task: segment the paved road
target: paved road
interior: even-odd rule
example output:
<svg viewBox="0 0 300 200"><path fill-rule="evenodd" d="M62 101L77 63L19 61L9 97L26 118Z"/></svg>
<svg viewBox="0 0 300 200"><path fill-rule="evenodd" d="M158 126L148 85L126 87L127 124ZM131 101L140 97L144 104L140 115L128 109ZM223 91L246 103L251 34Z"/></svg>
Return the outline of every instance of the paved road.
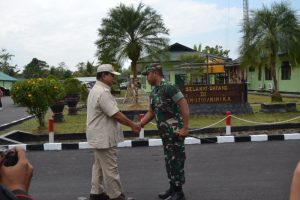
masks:
<svg viewBox="0 0 300 200"><path fill-rule="evenodd" d="M22 107L20 106L14 105L12 99L9 97L6 96L1 98L3 106L3 110L1 111L0 112L0 126L4 124L9 123L13 121L26 117L30 115L26 112L26 107Z"/></svg>
<svg viewBox="0 0 300 200"><path fill-rule="evenodd" d="M298 160L300 160L299 154L300 150L300 141L292 141L253 142L243 143L219 144L187 145L186 180L186 184L184 188L188 200L265 200L267 199L278 200L288 199L290 184L293 170ZM31 194L38 200L85 200L89 193L90 185L90 175L93 156L93 150L70 150L68 151L52 151L28 152L29 157L35 168L35 173L31 187ZM135 197L138 200L155 200L158 192L165 190L168 186L163 160L162 147L139 147L134 148L120 148L119 155L119 163L121 176L126 195Z"/></svg>

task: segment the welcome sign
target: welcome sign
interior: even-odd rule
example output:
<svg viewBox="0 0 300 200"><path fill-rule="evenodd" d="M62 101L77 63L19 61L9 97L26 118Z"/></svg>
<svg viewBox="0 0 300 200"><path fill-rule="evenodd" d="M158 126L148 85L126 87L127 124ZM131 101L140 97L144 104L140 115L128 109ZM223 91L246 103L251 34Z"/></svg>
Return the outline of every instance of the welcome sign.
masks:
<svg viewBox="0 0 300 200"><path fill-rule="evenodd" d="M222 103L243 103L247 101L246 98L247 93L246 95L247 90L245 89L246 85L244 84L216 84L212 85L186 85L183 87L183 91L184 95L187 100L188 104L201 104Z"/></svg>

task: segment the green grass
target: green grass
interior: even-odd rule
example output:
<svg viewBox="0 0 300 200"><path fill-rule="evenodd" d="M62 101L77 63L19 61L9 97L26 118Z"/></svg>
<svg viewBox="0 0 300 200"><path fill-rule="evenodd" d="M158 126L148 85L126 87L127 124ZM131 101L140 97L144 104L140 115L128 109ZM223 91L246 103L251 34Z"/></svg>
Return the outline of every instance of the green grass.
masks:
<svg viewBox="0 0 300 200"><path fill-rule="evenodd" d="M249 104L250 102L254 112L253 114L247 114L233 115L240 118L254 122L267 123L279 122L291 119L300 116L300 112L280 113L259 113L260 103L264 102L266 103L270 102L270 97L264 96L255 95L249 94ZM65 122L61 123L55 123L54 127L55 129L55 133L81 133L85 132L86 120L86 113L81 111L78 112L78 115L69 116L67 113L67 107L64 111ZM15 130L20 130L33 133L40 134L47 134L47 122L45 129L39 131L37 120L32 119L26 121L21 124L12 127L4 130L0 131L0 135ZM190 128L201 128L209 126L225 118L225 115L209 115L205 116L190 117ZM232 126L247 126L256 125L251 123L245 122L232 118ZM287 102L297 102L297 109L300 110L300 98L286 98L285 96L284 101ZM225 127L225 121L223 121L211 127ZM152 124L145 125L145 129L156 129L156 126ZM50 110L46 117L46 123L52 114ZM122 110L130 108L130 106L126 107L126 105L120 105L121 109ZM147 104L143 104L137 107L143 108L147 108ZM292 123L300 123L300 119L289 122ZM123 125L123 130L129 130L131 129Z"/></svg>
<svg viewBox="0 0 300 200"><path fill-rule="evenodd" d="M54 128L56 133L80 133L85 132L86 113L78 111L78 115L72 115L72 116L67 114L67 108L65 108L64 113L65 122L61 123L56 123L54 124ZM46 123L46 127L43 129L39 129L37 120L33 118L15 126L9 128L2 131L0 131L0 135L15 130L20 130L37 134L47 134L48 132L48 120L52 117L52 113L53 112L49 111L46 116L45 119Z"/></svg>
<svg viewBox="0 0 300 200"><path fill-rule="evenodd" d="M248 97L248 101L250 104L265 103L271 103L271 97L269 96L261 95L249 94ZM290 97L283 97L283 102L287 103L288 102L293 102L300 103L300 98Z"/></svg>

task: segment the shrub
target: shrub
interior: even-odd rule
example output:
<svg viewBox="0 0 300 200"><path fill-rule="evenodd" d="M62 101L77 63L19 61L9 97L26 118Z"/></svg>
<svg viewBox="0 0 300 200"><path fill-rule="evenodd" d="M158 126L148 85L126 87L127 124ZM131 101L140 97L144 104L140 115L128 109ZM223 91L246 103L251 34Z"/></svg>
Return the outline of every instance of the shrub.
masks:
<svg viewBox="0 0 300 200"><path fill-rule="evenodd" d="M283 101L282 98L281 94L278 92L273 92L271 95L271 101L274 102L282 102Z"/></svg>
<svg viewBox="0 0 300 200"><path fill-rule="evenodd" d="M74 78L69 78L65 79L65 80L63 84L64 84L65 91L67 96L69 96L73 94L80 94L81 90L81 84L79 80Z"/></svg>
<svg viewBox="0 0 300 200"><path fill-rule="evenodd" d="M80 100L86 104L86 103L88 96L89 92L87 88L86 84L82 84L81 87Z"/></svg>
<svg viewBox="0 0 300 200"><path fill-rule="evenodd" d="M50 105L51 106L54 105L57 101L62 99L65 95L65 91L63 86L58 80L49 78L38 78L36 79L31 79L17 82L13 85L11 90L12 94L12 98L15 103L23 105L28 108L27 112L30 114L35 115L38 120L39 124L39 128L45 127L45 122L44 118Z"/></svg>

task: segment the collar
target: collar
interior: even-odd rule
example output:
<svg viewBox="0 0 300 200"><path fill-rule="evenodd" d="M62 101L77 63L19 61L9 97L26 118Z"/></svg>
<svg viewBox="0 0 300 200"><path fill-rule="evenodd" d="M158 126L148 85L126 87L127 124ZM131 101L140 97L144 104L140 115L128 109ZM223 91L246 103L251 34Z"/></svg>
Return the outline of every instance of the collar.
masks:
<svg viewBox="0 0 300 200"><path fill-rule="evenodd" d="M105 88L109 90L111 90L111 87L106 84L105 83L98 80L96 80L96 84L97 84L104 87Z"/></svg>
<svg viewBox="0 0 300 200"><path fill-rule="evenodd" d="M165 79L161 79L161 80L158 86L157 84L155 87L159 87L165 84L166 80L165 82Z"/></svg>
<svg viewBox="0 0 300 200"><path fill-rule="evenodd" d="M165 79L161 79L160 84L155 86L154 87L155 90L157 91L161 86L165 85L166 82Z"/></svg>

